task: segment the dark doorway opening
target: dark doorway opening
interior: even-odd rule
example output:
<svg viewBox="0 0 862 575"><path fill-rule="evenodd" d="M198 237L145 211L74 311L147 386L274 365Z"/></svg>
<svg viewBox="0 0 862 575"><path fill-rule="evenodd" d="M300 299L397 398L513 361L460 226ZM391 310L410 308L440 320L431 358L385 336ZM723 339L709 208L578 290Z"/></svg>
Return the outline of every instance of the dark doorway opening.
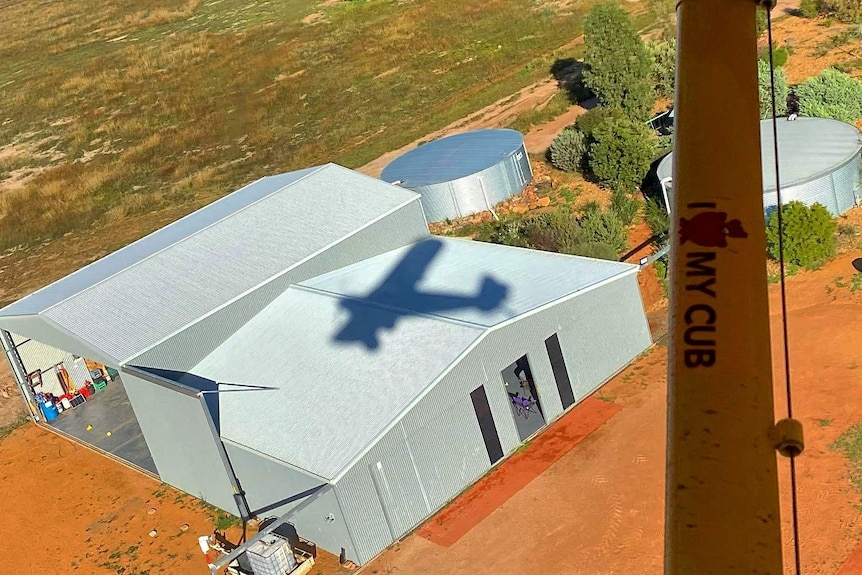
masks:
<svg viewBox="0 0 862 575"><path fill-rule="evenodd" d="M564 410L575 403L575 399L571 383L563 356L558 336L554 334L545 340L545 344L560 397L562 402L562 406Z"/></svg>
<svg viewBox="0 0 862 575"><path fill-rule="evenodd" d="M487 396L484 386L480 386L470 394L473 405L484 441L491 465L499 461L503 456L503 452L498 433L493 418Z"/></svg>
<svg viewBox="0 0 862 575"><path fill-rule="evenodd" d="M525 441L546 425L545 419L527 356L525 354L502 371L501 376L509 397L511 410L521 441Z"/></svg>

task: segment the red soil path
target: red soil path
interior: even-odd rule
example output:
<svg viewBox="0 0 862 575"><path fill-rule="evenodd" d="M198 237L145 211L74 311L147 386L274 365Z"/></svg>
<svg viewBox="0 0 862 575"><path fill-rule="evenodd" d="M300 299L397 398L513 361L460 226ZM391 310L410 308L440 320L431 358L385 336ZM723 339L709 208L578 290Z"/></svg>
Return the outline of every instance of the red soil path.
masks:
<svg viewBox="0 0 862 575"><path fill-rule="evenodd" d="M455 501L418 530L418 534L428 540L445 547L451 546L515 494L541 474L619 411L620 405L590 397L568 413L535 439L521 452L514 455L479 481Z"/></svg>

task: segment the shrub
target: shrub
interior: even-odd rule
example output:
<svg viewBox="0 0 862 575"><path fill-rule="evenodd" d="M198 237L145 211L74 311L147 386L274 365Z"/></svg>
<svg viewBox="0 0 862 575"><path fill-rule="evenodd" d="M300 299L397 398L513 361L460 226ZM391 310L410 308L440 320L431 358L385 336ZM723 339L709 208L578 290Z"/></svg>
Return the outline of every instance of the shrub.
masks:
<svg viewBox="0 0 862 575"><path fill-rule="evenodd" d="M650 228L654 236L659 236L669 233L670 223L669 216L662 200L651 199L646 202L645 213L645 221Z"/></svg>
<svg viewBox="0 0 862 575"><path fill-rule="evenodd" d="M612 193L612 198L611 209L626 227L630 225L635 221L640 210L640 203L628 192L623 189L614 189Z"/></svg>
<svg viewBox="0 0 862 575"><path fill-rule="evenodd" d="M814 18L820 16L830 16L844 22L859 22L862 18L862 6L858 0L802 0L800 6L800 11L803 16L807 18Z"/></svg>
<svg viewBox="0 0 862 575"><path fill-rule="evenodd" d="M672 39L667 41L653 42L649 42L647 46L652 65L652 81L657 96L662 97L670 97L674 96L676 60L676 40Z"/></svg>
<svg viewBox="0 0 862 575"><path fill-rule="evenodd" d="M836 253L836 222L828 210L820 204L808 206L798 201L792 201L782 207L782 212L784 227L784 251L785 263L791 266L803 267L807 269L816 269L820 267ZM779 244L778 214L776 209L769 216L767 227L767 248L769 256L777 261L780 257Z"/></svg>
<svg viewBox="0 0 862 575"><path fill-rule="evenodd" d="M582 167L587 147L584 134L573 127L567 127L555 138L549 149L550 162L558 169L569 172L577 171Z"/></svg>
<svg viewBox="0 0 862 575"><path fill-rule="evenodd" d="M476 236L477 240L506 245L612 260L618 259L618 253L626 247L626 229L613 212L600 210L598 206L592 207L588 206L588 211L577 218L565 211L548 212L531 218L516 216L509 217L484 225Z"/></svg>
<svg viewBox="0 0 862 575"><path fill-rule="evenodd" d="M621 252L626 248L627 240L627 232L626 225L614 210L603 210L594 202L585 206L579 221L582 233L582 243L597 244L604 244L611 247L615 254Z"/></svg>
<svg viewBox="0 0 862 575"><path fill-rule="evenodd" d="M623 119L624 115L617 109L604 107L594 107L578 117L575 123L575 128L579 131L583 133L587 141L587 149L591 145L594 140L594 134L597 128L607 122L613 120Z"/></svg>
<svg viewBox="0 0 862 575"><path fill-rule="evenodd" d="M773 63L776 68L780 68L784 66L787 62L789 58L789 53L788 49L784 47L776 48L774 47L772 51L773 55ZM765 59L768 63L768 53Z"/></svg>
<svg viewBox="0 0 862 575"><path fill-rule="evenodd" d="M543 214L528 221L524 231L531 246L538 249L563 253L572 253L582 241L583 234L577 219L565 212L553 212Z"/></svg>
<svg viewBox="0 0 862 575"><path fill-rule="evenodd" d="M771 82L769 62L760 59L757 64L758 70L758 81L760 112L761 119L772 117ZM786 74L782 68L776 68L774 72L775 84L775 89L776 115L779 116L785 115L787 111L787 102L789 95L789 89Z"/></svg>
<svg viewBox="0 0 862 575"><path fill-rule="evenodd" d="M568 254L606 260L617 261L619 258L618 254L614 248L608 244L597 242L586 242L588 243L579 244L576 249Z"/></svg>
<svg viewBox="0 0 862 575"><path fill-rule="evenodd" d="M584 22L585 67L583 74L585 85L593 91L602 105L618 108L634 119L645 119L652 107L655 99L651 80L652 66L646 47L629 14L612 0L594 6Z"/></svg>
<svg viewBox="0 0 862 575"><path fill-rule="evenodd" d="M757 35L760 36L767 28L767 13L765 9L759 6L756 11L756 18L755 22L756 30Z"/></svg>
<svg viewBox="0 0 862 575"><path fill-rule="evenodd" d="M656 148L656 135L642 122L608 117L593 130L592 136L593 142L589 148L588 157L590 170L600 182L615 190L630 192L638 188L649 170Z"/></svg>
<svg viewBox="0 0 862 575"><path fill-rule="evenodd" d="M802 16L809 19L816 18L820 13L821 4L820 0L801 0L799 10Z"/></svg>
<svg viewBox="0 0 862 575"><path fill-rule="evenodd" d="M796 93L799 103L800 113L807 116L830 118L846 122L852 124L862 116L862 82L835 69L827 69L817 76L809 79L797 87Z"/></svg>

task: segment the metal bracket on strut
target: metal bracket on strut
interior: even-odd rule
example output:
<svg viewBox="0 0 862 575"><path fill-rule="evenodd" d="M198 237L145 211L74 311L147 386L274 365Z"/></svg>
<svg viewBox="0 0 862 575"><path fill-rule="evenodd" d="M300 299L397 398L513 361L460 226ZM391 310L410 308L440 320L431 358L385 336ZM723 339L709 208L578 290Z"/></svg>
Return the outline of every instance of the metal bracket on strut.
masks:
<svg viewBox="0 0 862 575"><path fill-rule="evenodd" d="M771 11L776 6L777 0L753 0L757 5Z"/></svg>

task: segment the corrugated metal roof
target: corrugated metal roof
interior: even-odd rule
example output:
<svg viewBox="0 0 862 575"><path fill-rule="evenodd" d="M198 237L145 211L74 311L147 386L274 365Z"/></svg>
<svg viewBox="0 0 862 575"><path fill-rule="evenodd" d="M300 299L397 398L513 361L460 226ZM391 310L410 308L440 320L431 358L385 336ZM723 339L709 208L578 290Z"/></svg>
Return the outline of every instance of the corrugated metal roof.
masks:
<svg viewBox="0 0 862 575"><path fill-rule="evenodd" d="M330 163L330 165L264 178L0 311L0 318L37 313L119 362L131 357L212 310L399 207L418 199L417 195Z"/></svg>
<svg viewBox="0 0 862 575"><path fill-rule="evenodd" d="M387 182L401 181L401 185L408 188L420 187L453 180L473 174L490 167L505 159L523 145L523 137L519 132L509 129L487 129L461 133L434 140L409 151L386 166L381 174L381 179Z"/></svg>
<svg viewBox="0 0 862 575"><path fill-rule="evenodd" d="M466 349L485 330L474 326L418 315L403 316L373 304L358 304L365 320L386 325L395 324L397 328L380 334L379 346L373 349L361 344L339 342L334 338L351 316L337 297L294 287L287 290L190 371L196 375L220 382L253 384L278 387L276 391L253 391L219 394L221 435L225 438L331 480Z"/></svg>
<svg viewBox="0 0 862 575"><path fill-rule="evenodd" d="M831 119L800 117L792 121L780 117L777 121L781 178L782 187L790 187L811 181L835 170L860 152L862 148L862 134L852 125ZM775 191L775 171L774 136L771 120L762 120L760 125L761 133L761 146L764 192ZM671 152L662 160L657 169L659 180L673 176L673 156ZM722 158L715 158L719 163Z"/></svg>
<svg viewBox="0 0 862 575"><path fill-rule="evenodd" d="M220 394L221 435L228 439L329 479L336 477L477 339L495 324L620 275L635 273L638 266L452 239L435 238L383 254L290 288L189 371L195 375L225 383L273 386L279 390ZM477 298L477 290L487 276L500 288Z"/></svg>
<svg viewBox="0 0 862 575"><path fill-rule="evenodd" d="M637 265L516 248L460 239L435 237L404 248L394 250L329 273L304 281L300 285L341 296L369 299L381 305L439 316L484 326L492 326L619 275L637 271ZM427 295L436 293L457 300L450 301L429 299ZM498 291L506 291L499 306L493 305Z"/></svg>
<svg viewBox="0 0 862 575"><path fill-rule="evenodd" d="M302 178L322 168L314 167L308 169L260 179L111 254L104 257L0 310L0 316L29 315L39 313L73 296L143 260L150 257L193 234L206 228Z"/></svg>

